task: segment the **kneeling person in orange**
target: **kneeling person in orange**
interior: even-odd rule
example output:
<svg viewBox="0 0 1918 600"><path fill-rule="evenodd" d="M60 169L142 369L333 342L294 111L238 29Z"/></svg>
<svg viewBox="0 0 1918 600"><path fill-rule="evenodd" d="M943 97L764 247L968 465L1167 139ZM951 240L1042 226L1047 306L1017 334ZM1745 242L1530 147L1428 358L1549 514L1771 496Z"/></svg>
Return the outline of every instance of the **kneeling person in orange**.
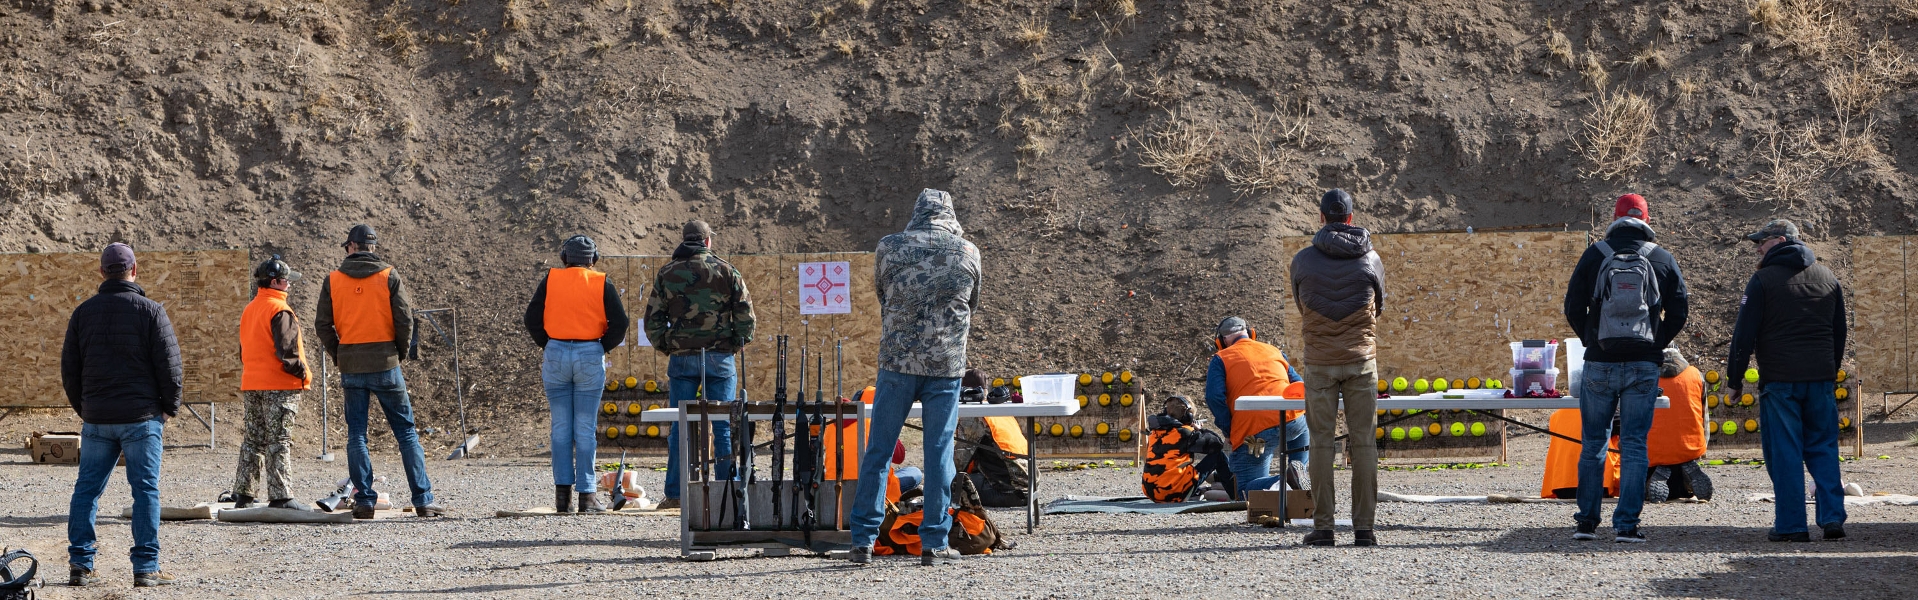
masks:
<svg viewBox="0 0 1918 600"><path fill-rule="evenodd" d="M1560 409L1553 412L1550 418L1548 428L1555 436L1550 438L1540 494L1542 498L1575 499L1578 485L1578 474L1577 465L1581 451L1581 442L1567 440L1557 436L1564 436L1577 440L1582 434L1582 414L1579 409ZM1611 451L1607 452L1603 468L1605 497L1616 497L1619 491L1618 483L1620 468L1617 439L1613 438L1610 445Z"/></svg>
<svg viewBox="0 0 1918 600"><path fill-rule="evenodd" d="M1709 501L1713 494L1712 482L1696 462L1705 455L1707 443L1706 427L1705 384L1702 374L1686 360L1679 348L1669 347L1664 350L1659 382L1660 392L1671 400L1668 409L1654 411L1652 426L1648 435L1648 462L1650 466L1646 490L1646 501L1657 502L1693 497Z"/></svg>
<svg viewBox="0 0 1918 600"><path fill-rule="evenodd" d="M1142 474L1142 492L1155 503L1176 503L1188 500L1207 478L1216 475L1224 490L1237 489L1234 475L1227 466L1224 440L1217 434L1199 426L1193 416L1193 403L1181 394L1167 398L1162 412L1147 418L1149 428L1147 458Z"/></svg>
<svg viewBox="0 0 1918 600"><path fill-rule="evenodd" d="M302 278L276 255L257 266L253 273L257 296L243 310L239 332L243 367L241 384L245 405L246 426L234 482L235 508L249 508L259 491L256 485L263 478L269 507L294 509L289 488L289 458L292 441L291 431L302 391L310 388L311 376L305 359L300 323L287 301L290 284Z"/></svg>

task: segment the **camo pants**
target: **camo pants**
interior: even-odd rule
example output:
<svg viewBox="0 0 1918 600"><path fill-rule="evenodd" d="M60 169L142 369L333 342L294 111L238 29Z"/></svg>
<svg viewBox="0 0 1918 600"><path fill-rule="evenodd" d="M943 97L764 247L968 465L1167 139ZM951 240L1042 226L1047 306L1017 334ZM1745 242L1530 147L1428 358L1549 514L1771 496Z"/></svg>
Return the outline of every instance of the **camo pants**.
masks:
<svg viewBox="0 0 1918 600"><path fill-rule="evenodd" d="M290 500L288 463L292 445L291 430L298 408L300 395L298 390L280 391L244 391L246 429L240 449L239 463L233 490L236 495L243 495L263 500ZM257 493L256 482L264 476L267 494L263 496Z"/></svg>

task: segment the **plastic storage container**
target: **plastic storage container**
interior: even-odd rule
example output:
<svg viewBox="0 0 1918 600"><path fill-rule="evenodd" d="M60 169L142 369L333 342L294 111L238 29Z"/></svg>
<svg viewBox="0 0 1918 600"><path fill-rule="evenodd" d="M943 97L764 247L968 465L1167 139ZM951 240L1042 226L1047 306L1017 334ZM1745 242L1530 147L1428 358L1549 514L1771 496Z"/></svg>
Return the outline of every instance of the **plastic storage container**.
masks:
<svg viewBox="0 0 1918 600"><path fill-rule="evenodd" d="M1581 396L1584 347L1579 339L1572 338L1565 341L1565 347L1567 368L1566 372L1568 379L1568 388L1571 396L1576 397Z"/></svg>
<svg viewBox="0 0 1918 600"><path fill-rule="evenodd" d="M1508 387L1514 394L1522 396L1535 392L1541 393L1556 389L1556 384L1560 369L1515 369L1510 371L1510 379Z"/></svg>
<svg viewBox="0 0 1918 600"><path fill-rule="evenodd" d="M1075 374L1061 373L1057 374L1034 375L1021 377L1020 384L1026 404L1063 404L1074 401L1075 380L1079 377Z"/></svg>
<svg viewBox="0 0 1918 600"><path fill-rule="evenodd" d="M1543 340L1527 340L1519 342L1512 342L1511 346L1513 353L1513 369L1527 370L1544 369L1551 369L1556 367L1556 353L1559 346L1557 342L1550 342Z"/></svg>

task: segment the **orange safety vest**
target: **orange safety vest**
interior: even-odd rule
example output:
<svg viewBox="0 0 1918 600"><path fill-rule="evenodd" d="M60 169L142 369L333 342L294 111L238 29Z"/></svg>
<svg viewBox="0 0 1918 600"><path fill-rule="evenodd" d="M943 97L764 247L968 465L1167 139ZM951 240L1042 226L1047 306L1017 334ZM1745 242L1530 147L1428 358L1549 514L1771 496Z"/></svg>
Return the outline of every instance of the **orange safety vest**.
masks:
<svg viewBox="0 0 1918 600"><path fill-rule="evenodd" d="M272 319L280 312L294 313L287 301L287 292L270 288L258 288L256 296L244 309L239 332L243 366L241 389L246 391L303 390L310 388L310 374L296 375L286 373L279 358L272 334ZM299 358L305 364L304 348L302 344L296 347Z"/></svg>
<svg viewBox="0 0 1918 600"><path fill-rule="evenodd" d="M1670 408L1655 411L1648 439L1648 458L1650 467L1676 465L1695 460L1705 455L1707 440L1704 432L1705 414L1703 402L1704 379L1696 368L1688 366L1686 370L1671 378L1661 378L1658 383L1664 395L1670 398Z"/></svg>
<svg viewBox="0 0 1918 600"><path fill-rule="evenodd" d="M1188 430L1182 427L1166 430L1153 430L1148 437L1147 461L1142 473L1142 492L1155 503L1166 503L1183 502L1197 483L1197 474L1190 456L1180 449Z"/></svg>
<svg viewBox="0 0 1918 600"><path fill-rule="evenodd" d="M843 479L854 480L858 478L859 437L853 428L853 422L856 415L849 414L835 426L826 427L822 433L818 428L813 428L813 433L822 437L822 445L825 449L825 466L823 478L828 480L839 479L838 454L833 448L839 448L852 464L845 472ZM856 393L854 399L863 401L867 405L872 404L876 388L872 386L868 386ZM887 448L882 451L888 456L892 455L892 448ZM870 420L866 426L869 440Z"/></svg>
<svg viewBox="0 0 1918 600"><path fill-rule="evenodd" d="M1577 465L1582 445L1553 436L1550 440L1540 496L1546 498L1574 499L1578 481ZM1582 417L1579 409L1561 409L1554 412L1550 419L1549 428L1551 432L1576 438L1582 438ZM1619 454L1607 451L1604 469L1606 497L1616 497L1618 493L1620 471ZM1614 449L1618 448L1615 439L1610 446ZM1561 495L1560 490L1570 490Z"/></svg>
<svg viewBox="0 0 1918 600"><path fill-rule="evenodd" d="M1278 348L1247 337L1216 353L1223 363L1225 372L1227 403L1232 413L1232 423L1228 441L1229 448L1238 448L1245 438L1294 419L1303 411L1241 411L1236 409L1236 400L1243 396L1283 396L1290 383L1288 373L1289 365Z"/></svg>
<svg viewBox="0 0 1918 600"><path fill-rule="evenodd" d="M338 333L340 344L362 344L394 341L396 337L388 280L391 267L364 278L357 279L336 270L329 275L329 290L335 328Z"/></svg>
<svg viewBox="0 0 1918 600"><path fill-rule="evenodd" d="M560 340L580 341L597 340L603 337L608 327L605 302L605 286L606 274L583 267L568 267L561 269L551 269L548 274L544 307L544 327L549 338Z"/></svg>

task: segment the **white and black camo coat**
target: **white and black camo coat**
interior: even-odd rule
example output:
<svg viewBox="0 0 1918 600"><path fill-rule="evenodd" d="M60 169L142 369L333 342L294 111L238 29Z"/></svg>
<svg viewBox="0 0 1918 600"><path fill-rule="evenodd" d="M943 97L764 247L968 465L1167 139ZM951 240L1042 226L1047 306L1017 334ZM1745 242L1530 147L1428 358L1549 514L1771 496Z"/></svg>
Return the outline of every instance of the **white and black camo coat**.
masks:
<svg viewBox="0 0 1918 600"><path fill-rule="evenodd" d="M918 197L910 222L905 231L884 237L877 245L875 286L882 309L882 330L877 367L902 374L931 377L960 377L966 368L966 353L971 314L979 307L981 278L980 255L975 245L965 240L948 192L925 188Z"/></svg>

